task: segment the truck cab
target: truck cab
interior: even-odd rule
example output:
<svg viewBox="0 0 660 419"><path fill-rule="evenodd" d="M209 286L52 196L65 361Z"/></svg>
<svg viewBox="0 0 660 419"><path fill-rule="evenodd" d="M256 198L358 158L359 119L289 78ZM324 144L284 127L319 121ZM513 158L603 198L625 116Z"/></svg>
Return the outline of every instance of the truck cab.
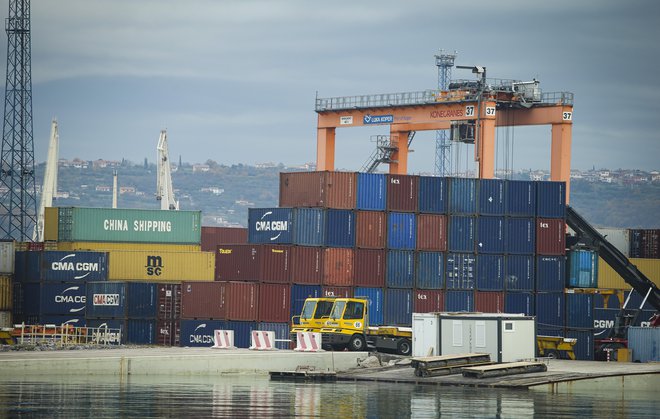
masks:
<svg viewBox="0 0 660 419"><path fill-rule="evenodd" d="M324 326L330 315L335 299L326 297L324 298L307 298L304 304L300 315L294 316L292 318L292 326L291 333L302 331L318 332Z"/></svg>
<svg viewBox="0 0 660 419"><path fill-rule="evenodd" d="M357 298L336 298L329 317L320 331L322 334L323 345L331 347L333 349L342 349L347 348L353 351L363 351L367 350L366 332L368 329L368 303L366 300Z"/></svg>

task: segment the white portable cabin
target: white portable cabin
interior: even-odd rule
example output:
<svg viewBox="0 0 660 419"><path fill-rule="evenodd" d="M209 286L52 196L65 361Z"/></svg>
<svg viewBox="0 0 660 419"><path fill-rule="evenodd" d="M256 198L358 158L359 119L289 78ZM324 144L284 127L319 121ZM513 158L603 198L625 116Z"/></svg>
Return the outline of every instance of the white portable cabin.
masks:
<svg viewBox="0 0 660 419"><path fill-rule="evenodd" d="M476 313L462 312L454 313L445 312L441 313L413 313L413 356L429 356L472 353L489 353L493 362L512 362L524 359L534 358L536 353L536 324L535 317L518 314L496 313Z"/></svg>

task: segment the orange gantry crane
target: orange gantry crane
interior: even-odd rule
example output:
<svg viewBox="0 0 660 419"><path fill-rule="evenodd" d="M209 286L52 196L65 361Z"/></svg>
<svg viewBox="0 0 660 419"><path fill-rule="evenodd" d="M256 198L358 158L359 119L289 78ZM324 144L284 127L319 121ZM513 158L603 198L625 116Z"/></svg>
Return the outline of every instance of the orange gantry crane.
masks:
<svg viewBox="0 0 660 419"><path fill-rule="evenodd" d="M569 92L541 93L538 80L528 81L485 79L485 67L468 67L483 77L478 81L458 80L451 82L447 91L437 90L316 99L316 111L318 115L317 136L317 170L334 170L336 129L372 125L390 125L390 142L394 149L390 160L389 172L393 174L407 174L409 136L411 132L430 130L451 130L453 140L474 142L479 178L493 178L495 163L495 128L507 126L540 125L551 125L551 181L566 181L567 189L566 198L568 203L569 192L573 106L573 94Z"/></svg>

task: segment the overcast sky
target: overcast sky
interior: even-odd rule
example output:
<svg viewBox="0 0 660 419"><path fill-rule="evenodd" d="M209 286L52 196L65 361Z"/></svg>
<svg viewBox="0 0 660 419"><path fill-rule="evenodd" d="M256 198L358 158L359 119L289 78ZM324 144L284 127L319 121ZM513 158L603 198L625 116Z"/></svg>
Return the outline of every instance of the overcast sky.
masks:
<svg viewBox="0 0 660 419"><path fill-rule="evenodd" d="M222 164L273 162L293 165L316 160L316 129L315 96L328 97L413 91L437 88L438 82L434 56L441 49L458 52L457 65L486 65L489 77L522 80L539 79L544 92L569 91L575 94L572 167L582 169L595 167L659 169L660 143L660 2L654 0L486 1L452 2L436 0L321 1L303 0L32 0L32 70L35 161L45 161L51 118L59 119L60 158L155 160L159 131L166 127L172 160L195 163L211 159ZM513 168L550 168L550 127L519 127L506 133L498 128L498 138L513 139ZM374 148L369 136L388 133L388 126L337 130L337 167L358 171ZM416 135L409 163L409 173L433 172L435 133L427 132ZM467 164L469 150L464 147L453 155ZM466 70L454 70L452 78L472 78ZM503 168L503 150L501 141L497 167ZM2 0L2 14L6 17L9 0ZM2 35L2 52L6 52L6 34Z"/></svg>

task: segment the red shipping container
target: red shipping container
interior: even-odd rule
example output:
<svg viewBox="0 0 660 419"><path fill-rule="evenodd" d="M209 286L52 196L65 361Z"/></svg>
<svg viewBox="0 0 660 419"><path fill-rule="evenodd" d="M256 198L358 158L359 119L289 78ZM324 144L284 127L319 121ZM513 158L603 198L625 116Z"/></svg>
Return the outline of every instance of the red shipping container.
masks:
<svg viewBox="0 0 660 419"><path fill-rule="evenodd" d="M262 245L260 257L261 261L261 269L260 278L262 282L279 283L290 283L291 275L291 246Z"/></svg>
<svg viewBox="0 0 660 419"><path fill-rule="evenodd" d="M219 245L238 244L247 244L248 232L247 228L222 227L202 226L201 229L201 250L207 252L214 252Z"/></svg>
<svg viewBox="0 0 660 419"><path fill-rule="evenodd" d="M565 255L565 238L566 231L564 219L552 219L536 218L536 253L540 255Z"/></svg>
<svg viewBox="0 0 660 419"><path fill-rule="evenodd" d="M222 320L226 318L225 283L217 282L183 282L181 286L181 319L211 319Z"/></svg>
<svg viewBox="0 0 660 419"><path fill-rule="evenodd" d="M259 296L258 313L259 321L266 322L290 322L290 303L291 299L290 290L290 285L286 284L274 284L262 283L259 287Z"/></svg>
<svg viewBox="0 0 660 419"><path fill-rule="evenodd" d="M294 284L307 284L320 285L322 281L323 257L323 248L317 247L293 246L291 250L291 282Z"/></svg>
<svg viewBox="0 0 660 419"><path fill-rule="evenodd" d="M354 285L365 287L385 287L386 250L370 249L355 249L354 272Z"/></svg>
<svg viewBox="0 0 660 419"><path fill-rule="evenodd" d="M179 346L180 342L180 322L177 320L157 320L156 325L156 338L155 340L157 345L166 346Z"/></svg>
<svg viewBox="0 0 660 419"><path fill-rule="evenodd" d="M386 220L386 213L377 211L356 211L356 247L361 248L384 249L386 245L386 233L387 229Z"/></svg>
<svg viewBox="0 0 660 419"><path fill-rule="evenodd" d="M325 285L352 286L354 273L353 267L354 259L354 250L350 248L325 248L323 256L323 271L322 284Z"/></svg>
<svg viewBox="0 0 660 419"><path fill-rule="evenodd" d="M440 312L444 311L444 292L440 290L414 290L413 312L418 313L423 313Z"/></svg>
<svg viewBox="0 0 660 419"><path fill-rule="evenodd" d="M387 174L387 205L386 207L388 211L415 212L418 210L418 176L414 175L401 175Z"/></svg>
<svg viewBox="0 0 660 419"><path fill-rule="evenodd" d="M226 314L227 320L248 321L256 321L258 317L259 287L259 283L247 282L225 282Z"/></svg>
<svg viewBox="0 0 660 419"><path fill-rule="evenodd" d="M260 266L261 246L248 244L246 245L228 245L218 246L216 250L216 261L215 277L216 281L258 281L260 274Z"/></svg>
<svg viewBox="0 0 660 419"><path fill-rule="evenodd" d="M322 287L322 296L325 297L350 298L351 298L355 295L352 287L325 286L326 287Z"/></svg>
<svg viewBox="0 0 660 419"><path fill-rule="evenodd" d="M475 309L477 312L488 313L501 313L505 312L504 305L505 292L491 292L475 291Z"/></svg>
<svg viewBox="0 0 660 419"><path fill-rule="evenodd" d="M280 173L280 192L279 207L319 207L343 209L354 209L356 202L356 174L352 172L320 171L313 172L302 172Z"/></svg>
<svg viewBox="0 0 660 419"><path fill-rule="evenodd" d="M181 284L158 284L158 308L157 319L170 320L181 318Z"/></svg>
<svg viewBox="0 0 660 419"><path fill-rule="evenodd" d="M417 250L439 251L443 252L447 250L447 218L443 215L419 214L417 217L417 230L416 243Z"/></svg>

